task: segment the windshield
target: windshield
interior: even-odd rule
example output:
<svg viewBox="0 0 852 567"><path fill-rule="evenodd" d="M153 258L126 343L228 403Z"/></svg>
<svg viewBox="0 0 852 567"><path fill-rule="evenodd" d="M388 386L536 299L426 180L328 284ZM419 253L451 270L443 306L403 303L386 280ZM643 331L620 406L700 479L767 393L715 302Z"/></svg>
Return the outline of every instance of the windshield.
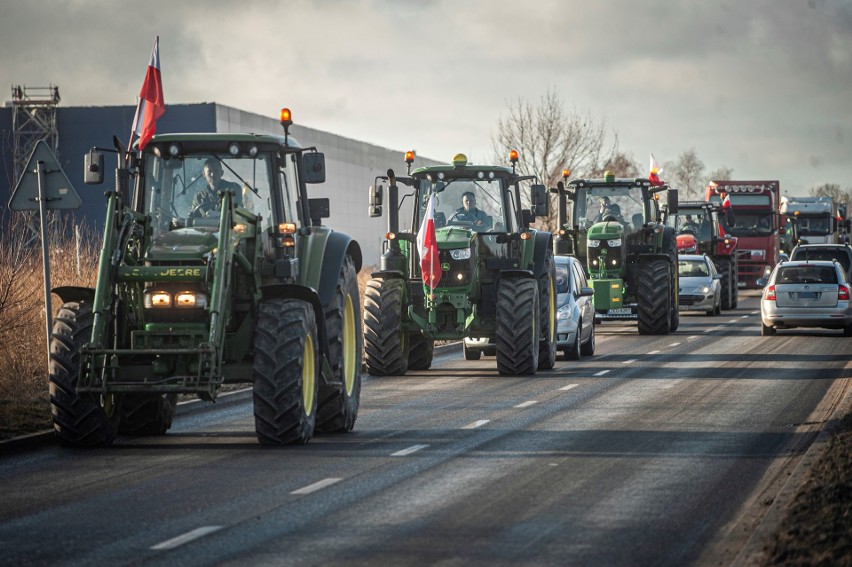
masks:
<svg viewBox="0 0 852 567"><path fill-rule="evenodd" d="M826 216L822 217L807 217L799 216L797 219L798 228L800 236L824 236L829 234L831 230L831 226L830 217Z"/></svg>
<svg viewBox="0 0 852 567"><path fill-rule="evenodd" d="M495 231L506 232L502 195L503 191L503 179L496 178L488 180L453 179L445 181L432 182L426 178L420 181L420 193L421 197L419 218L423 218L430 195L435 194L435 227L456 226L471 229L476 232ZM514 224L510 214L509 223ZM514 230L511 225L508 230Z"/></svg>
<svg viewBox="0 0 852 567"><path fill-rule="evenodd" d="M742 213L738 211L736 215L736 224L728 229L733 236L760 236L772 234L773 231L771 214L754 214Z"/></svg>
<svg viewBox="0 0 852 567"><path fill-rule="evenodd" d="M235 206L242 207L255 214L263 216L268 222L272 223L270 189L271 164L267 155L261 154L254 158L239 158L201 154L195 154L181 159L162 159L151 155L146 159L145 188L146 212L151 214L154 220L155 230L172 230L189 226L218 228L220 205L219 192L225 190L233 191Z"/></svg>
<svg viewBox="0 0 852 567"><path fill-rule="evenodd" d="M678 273L679 277L710 277L710 272L707 263L703 260L678 260Z"/></svg>
<svg viewBox="0 0 852 567"><path fill-rule="evenodd" d="M646 222L641 190L634 187L594 187L578 191L577 211L576 215L580 229L584 230L596 223L608 220L614 220L621 223L631 230L638 230Z"/></svg>
<svg viewBox="0 0 852 567"><path fill-rule="evenodd" d="M703 209L688 209L680 208L677 214L669 215L666 220L666 224L674 228L677 234L693 234L700 240L706 240L710 238L711 234L711 220L709 214Z"/></svg>

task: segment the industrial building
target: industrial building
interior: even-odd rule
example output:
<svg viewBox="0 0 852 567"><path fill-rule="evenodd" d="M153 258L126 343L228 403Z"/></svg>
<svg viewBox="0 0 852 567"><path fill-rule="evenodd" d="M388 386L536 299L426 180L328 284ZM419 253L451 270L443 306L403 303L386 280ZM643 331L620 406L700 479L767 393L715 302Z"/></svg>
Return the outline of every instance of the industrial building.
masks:
<svg viewBox="0 0 852 567"><path fill-rule="evenodd" d="M66 213L74 215L74 221L97 229L102 226L106 200L103 194L112 180L108 173L104 186L83 185L83 155L93 147L113 148L113 136L118 136L126 145L136 106L60 107L58 87L49 87L42 92L14 87L12 100L0 109L0 172L0 219L7 223L10 216L8 204L18 172L24 167L31 151L38 139L46 139L83 203L79 210ZM368 213L368 189L378 175L384 175L389 167L401 174L405 173L404 150L393 150L307 127L298 122L298 109L294 109L295 122L289 132L305 147L314 146L325 154L327 174L325 184L308 186L312 197L329 197L331 216L324 221L327 225L350 235L361 244L365 265L377 265L386 228L386 218L369 218ZM198 132L250 132L264 134L283 134L276 109L271 109L270 116L263 116L213 102L167 105L166 113L157 122L157 133ZM112 171L116 163L115 154L106 153L106 172ZM418 157L415 166L435 165L440 162Z"/></svg>

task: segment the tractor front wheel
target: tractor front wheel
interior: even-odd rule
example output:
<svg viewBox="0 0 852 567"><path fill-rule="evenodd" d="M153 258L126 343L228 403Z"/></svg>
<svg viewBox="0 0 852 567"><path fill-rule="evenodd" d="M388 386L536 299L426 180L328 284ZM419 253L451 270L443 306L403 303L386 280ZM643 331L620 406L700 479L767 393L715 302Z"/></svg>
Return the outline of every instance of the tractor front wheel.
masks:
<svg viewBox="0 0 852 567"><path fill-rule="evenodd" d="M664 260L655 260L639 266L637 277L637 292L638 330L641 335L664 335L669 334L673 318L671 298L672 298L670 263Z"/></svg>
<svg viewBox="0 0 852 567"><path fill-rule="evenodd" d="M426 337L420 333L414 333L409 338L408 370L427 370L431 367L434 351L434 340Z"/></svg>
<svg viewBox="0 0 852 567"><path fill-rule="evenodd" d="M543 370L552 369L555 364L557 355L556 316L556 303L555 266L552 253L548 251L545 261L545 270L539 281L540 333L538 369Z"/></svg>
<svg viewBox="0 0 852 567"><path fill-rule="evenodd" d="M390 279L374 278L367 282L364 303L364 326L365 358L368 373L373 376L404 375L408 369L409 347L409 335L401 331L402 315L404 304L404 281L400 279Z"/></svg>
<svg viewBox="0 0 852 567"><path fill-rule="evenodd" d="M525 278L502 278L498 284L496 328L496 355L498 370L501 374L516 375L531 375L537 371L539 360L539 347L540 311L538 303L539 290L536 280Z"/></svg>
<svg viewBox="0 0 852 567"><path fill-rule="evenodd" d="M177 394L124 394L122 401L121 415L119 433L130 435L163 435L171 426L175 412L177 400Z"/></svg>

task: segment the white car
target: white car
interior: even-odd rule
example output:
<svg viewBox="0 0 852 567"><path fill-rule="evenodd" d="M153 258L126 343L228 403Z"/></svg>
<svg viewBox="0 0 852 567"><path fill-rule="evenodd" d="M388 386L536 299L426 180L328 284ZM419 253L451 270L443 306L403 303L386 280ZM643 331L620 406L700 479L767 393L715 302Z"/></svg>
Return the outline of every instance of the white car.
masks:
<svg viewBox="0 0 852 567"><path fill-rule="evenodd" d="M717 315L721 313L721 276L717 271L713 262L705 255L695 255L679 254L678 259L679 293L679 311L704 311L708 315Z"/></svg>

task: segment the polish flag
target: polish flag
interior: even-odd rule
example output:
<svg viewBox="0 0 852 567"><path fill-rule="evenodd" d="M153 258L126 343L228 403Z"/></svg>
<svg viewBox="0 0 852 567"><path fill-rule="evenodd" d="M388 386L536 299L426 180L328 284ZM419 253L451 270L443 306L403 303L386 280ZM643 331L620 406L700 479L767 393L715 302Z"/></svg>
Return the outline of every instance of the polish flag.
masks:
<svg viewBox="0 0 852 567"><path fill-rule="evenodd" d="M656 161L652 153L650 155L650 170L649 179L651 182L652 186L661 186L664 184L660 179L659 175L663 170L659 166Z"/></svg>
<svg viewBox="0 0 852 567"><path fill-rule="evenodd" d="M156 121L165 113L165 107L162 86L158 45L160 37L157 37L154 43L145 79L139 95L140 99L136 111L132 126L131 141L134 134L139 137L139 150L143 149L156 132Z"/></svg>
<svg viewBox="0 0 852 567"><path fill-rule="evenodd" d="M728 195L726 191L722 190L721 192L720 190L721 208L724 210L728 209L731 207L731 203Z"/></svg>
<svg viewBox="0 0 852 567"><path fill-rule="evenodd" d="M442 274L438 254L434 216L434 205L435 197L431 195L420 227L417 236L417 242L421 260L420 261L421 270L424 284L433 290L437 286Z"/></svg>

